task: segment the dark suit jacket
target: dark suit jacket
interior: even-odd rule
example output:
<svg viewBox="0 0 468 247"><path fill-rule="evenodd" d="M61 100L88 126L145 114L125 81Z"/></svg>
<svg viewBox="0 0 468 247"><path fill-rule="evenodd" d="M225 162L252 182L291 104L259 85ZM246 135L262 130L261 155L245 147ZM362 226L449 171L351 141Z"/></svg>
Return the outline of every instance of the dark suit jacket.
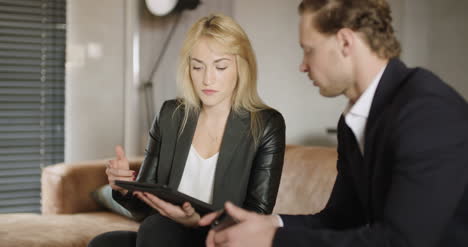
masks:
<svg viewBox="0 0 468 247"><path fill-rule="evenodd" d="M267 109L259 112L260 123L263 127L258 142L254 142L250 129L251 119L249 112L236 113L232 110L228 118L218 157L214 178L213 199L212 205L219 210L228 200L246 209L265 214L271 213L275 204L280 181L284 157L285 145L285 126L283 117L280 113L272 109ZM180 183L198 120L198 113L190 114L184 129L180 132L185 110L175 99L164 103L161 109L158 120L154 122L149 134L149 141L146 151L146 155L137 178L139 182L164 184L176 190ZM119 192L113 191L113 198L141 219L141 214L146 215L154 213L152 209L138 199L131 196L122 197Z"/></svg>
<svg viewBox="0 0 468 247"><path fill-rule="evenodd" d="M363 158L359 151L356 138L341 116L338 126L338 175L330 198L324 210L315 215L303 216L282 216L285 226L278 229L274 239L274 246L363 246L454 247L468 246L468 110L466 102L452 89L431 73L422 69L409 69L400 61L396 59L390 61L380 81L373 100L365 132L365 149Z"/></svg>

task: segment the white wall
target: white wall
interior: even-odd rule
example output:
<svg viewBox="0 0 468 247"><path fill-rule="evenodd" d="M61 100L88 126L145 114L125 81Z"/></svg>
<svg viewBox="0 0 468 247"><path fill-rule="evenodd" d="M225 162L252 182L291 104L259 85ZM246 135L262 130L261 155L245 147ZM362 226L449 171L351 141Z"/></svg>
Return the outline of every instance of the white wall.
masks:
<svg viewBox="0 0 468 247"><path fill-rule="evenodd" d="M458 91L462 95L468 100L468 80L465 63L468 57L468 50L466 46L468 38L468 15L465 13L468 8L468 1L450 0L443 1L437 0L389 0L393 8L396 30L403 49L402 58L409 66L421 66L430 69Z"/></svg>
<svg viewBox="0 0 468 247"><path fill-rule="evenodd" d="M69 0L67 4L67 42L65 132L65 162L109 157L113 155L113 146L123 143L124 91L124 12L124 0L81 0L77 1Z"/></svg>
<svg viewBox="0 0 468 247"><path fill-rule="evenodd" d="M468 58L467 39L468 41L468 15L465 13L468 8L468 1L450 0L446 1L430 0L430 10L429 19L430 30L428 34L428 67L435 72L461 93L468 100L468 86L467 67L466 62Z"/></svg>

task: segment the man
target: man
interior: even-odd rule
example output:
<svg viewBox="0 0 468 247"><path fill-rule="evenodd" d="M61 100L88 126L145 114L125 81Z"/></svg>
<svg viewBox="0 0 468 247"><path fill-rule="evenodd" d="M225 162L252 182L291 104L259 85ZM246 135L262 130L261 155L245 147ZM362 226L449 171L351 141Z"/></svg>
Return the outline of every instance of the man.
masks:
<svg viewBox="0 0 468 247"><path fill-rule="evenodd" d="M468 246L468 109L465 100L432 73L423 69L409 69L398 59L400 48L392 29L389 5L383 0L304 0L300 5L300 41L305 56L300 67L320 90L320 94L327 97L344 95L349 99L349 103L338 123L338 175L330 198L324 210L315 215L288 216L263 216L248 212L227 203L226 211L240 222L236 225L218 232L210 231L207 240L207 246L360 246L456 247ZM208 225L217 214L210 214L201 220L200 225Z"/></svg>

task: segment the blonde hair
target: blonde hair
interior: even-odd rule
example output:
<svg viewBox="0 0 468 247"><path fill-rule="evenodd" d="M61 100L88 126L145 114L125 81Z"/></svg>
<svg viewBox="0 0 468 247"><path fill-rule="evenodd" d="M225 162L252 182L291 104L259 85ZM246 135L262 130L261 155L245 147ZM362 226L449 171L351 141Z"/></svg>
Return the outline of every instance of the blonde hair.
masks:
<svg viewBox="0 0 468 247"><path fill-rule="evenodd" d="M251 114L251 132L255 142L258 140L262 125L258 116L257 112L270 108L260 100L257 90L257 67L255 55L250 42L246 34L243 30L232 18L219 14L212 14L198 20L189 30L181 50L177 76L177 79L180 96L179 101L184 108L185 114L181 130L182 133L190 113L194 112L198 113L201 109L201 101L195 91L190 74L190 57L192 49L201 38L208 38L218 43L225 49L223 52L234 55L236 59L237 65L238 81L232 97L232 110L239 114L243 109Z"/></svg>

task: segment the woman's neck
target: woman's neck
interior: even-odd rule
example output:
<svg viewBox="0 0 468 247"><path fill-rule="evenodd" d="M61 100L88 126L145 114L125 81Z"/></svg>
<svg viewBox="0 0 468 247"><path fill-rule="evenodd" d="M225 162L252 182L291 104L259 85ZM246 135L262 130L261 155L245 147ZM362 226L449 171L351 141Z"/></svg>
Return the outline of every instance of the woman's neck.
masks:
<svg viewBox="0 0 468 247"><path fill-rule="evenodd" d="M211 106L207 106L203 105L201 110L201 114L206 119L204 120L213 121L218 121L227 119L231 109L231 104L217 104L219 105Z"/></svg>

